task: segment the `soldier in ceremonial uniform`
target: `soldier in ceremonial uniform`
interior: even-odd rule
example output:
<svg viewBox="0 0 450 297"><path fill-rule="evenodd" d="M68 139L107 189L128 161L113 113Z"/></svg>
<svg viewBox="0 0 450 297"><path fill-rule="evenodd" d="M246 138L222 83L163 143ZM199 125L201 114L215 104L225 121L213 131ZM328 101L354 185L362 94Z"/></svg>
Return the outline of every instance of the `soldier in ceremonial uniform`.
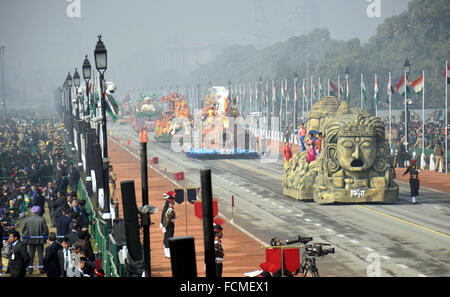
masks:
<svg viewBox="0 0 450 297"><path fill-rule="evenodd" d="M169 239L174 236L174 229L175 227L174 222L175 218L174 203L176 193L173 191L169 191L163 194L165 199L165 203L162 210L160 227L161 227L164 234L163 244L164 246L164 253L166 258L170 258Z"/></svg>
<svg viewBox="0 0 450 297"><path fill-rule="evenodd" d="M420 184L419 175L419 168L416 164L416 160L414 159L413 159L407 169L404 173L403 176L407 174L408 172L410 175L410 179L411 199L413 204L414 204L418 203L416 199L419 194L419 188Z"/></svg>

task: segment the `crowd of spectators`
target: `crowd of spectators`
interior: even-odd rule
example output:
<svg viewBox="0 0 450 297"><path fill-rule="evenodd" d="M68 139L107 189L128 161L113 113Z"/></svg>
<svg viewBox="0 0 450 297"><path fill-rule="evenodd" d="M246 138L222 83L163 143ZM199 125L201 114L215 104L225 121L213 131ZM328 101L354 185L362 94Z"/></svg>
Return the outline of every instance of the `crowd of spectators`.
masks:
<svg viewBox="0 0 450 297"><path fill-rule="evenodd" d="M4 257L4 270L12 276L24 276L33 273L33 268L39 268L39 273L52 277L91 276L103 276L103 272L97 261L91 244L89 231L90 219L85 207L86 201L77 197L77 189L80 175L76 167L67 160L61 136L60 125L52 120L38 120L23 117L2 120L0 127L0 179L1 184L0 201L0 233L3 237L0 241L0 258ZM33 265L36 251L39 259L39 265ZM26 254L23 253L22 245L26 246ZM46 221L47 214L50 220Z"/></svg>

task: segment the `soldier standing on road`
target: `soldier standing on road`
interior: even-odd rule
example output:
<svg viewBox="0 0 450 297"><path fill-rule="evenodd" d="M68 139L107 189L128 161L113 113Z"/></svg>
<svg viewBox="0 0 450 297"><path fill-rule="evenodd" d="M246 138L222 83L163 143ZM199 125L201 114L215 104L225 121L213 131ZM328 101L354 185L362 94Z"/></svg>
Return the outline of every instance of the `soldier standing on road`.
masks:
<svg viewBox="0 0 450 297"><path fill-rule="evenodd" d="M176 193L173 191L169 191L163 194L165 199L165 203L162 210L161 222L160 226L164 234L163 244L164 246L164 253L166 258L170 258L169 239L174 236L174 230L175 226L174 223L175 219L174 202Z"/></svg>
<svg viewBox="0 0 450 297"><path fill-rule="evenodd" d="M407 174L408 172L410 175L410 179L411 199L413 204L417 203L416 199L419 194L419 190L420 182L418 177L419 173L419 169L417 165L416 166L416 161L417 160L413 159L407 169L404 173L403 176Z"/></svg>
<svg viewBox="0 0 450 297"><path fill-rule="evenodd" d="M444 160L443 156L444 154L444 150L441 145L440 142L438 142L434 150L435 160L435 172L439 172L439 168L441 172L444 172Z"/></svg>

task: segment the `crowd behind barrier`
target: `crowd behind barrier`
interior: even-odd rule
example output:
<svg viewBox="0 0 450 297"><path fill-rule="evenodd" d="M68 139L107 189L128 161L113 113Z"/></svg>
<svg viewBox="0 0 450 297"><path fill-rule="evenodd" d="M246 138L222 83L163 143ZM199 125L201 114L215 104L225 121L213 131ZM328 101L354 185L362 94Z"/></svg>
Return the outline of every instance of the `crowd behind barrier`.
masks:
<svg viewBox="0 0 450 297"><path fill-rule="evenodd" d="M77 167L73 165L70 155L66 155L66 150L62 126L55 120L36 120L21 114L20 118L11 115L0 123L0 177L1 181L0 206L0 256L1 262L0 273L13 276L26 276L16 273L16 266L24 266L30 276L33 272L33 268L39 269L40 274L50 276L81 276L100 277L105 275L101 262L96 256L91 238L93 221L92 206L84 190ZM19 253L21 245L26 246L26 253ZM39 265L35 265L34 258L37 250ZM65 251L69 251L62 254L58 250Z"/></svg>

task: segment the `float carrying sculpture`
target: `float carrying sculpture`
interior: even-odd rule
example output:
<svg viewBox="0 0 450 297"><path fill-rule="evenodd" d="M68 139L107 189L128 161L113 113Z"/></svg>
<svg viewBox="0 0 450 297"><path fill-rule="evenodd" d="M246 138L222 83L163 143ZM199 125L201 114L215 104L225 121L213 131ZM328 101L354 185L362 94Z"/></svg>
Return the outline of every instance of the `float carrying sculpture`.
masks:
<svg viewBox="0 0 450 297"><path fill-rule="evenodd" d="M387 159L388 149L384 126L380 118L372 116L357 108L350 108L347 102L338 99L334 97L327 96L318 101L308 114L307 130L316 130L322 132L323 138L320 157L309 163L305 151L295 155L290 161L285 168L283 179L283 193L299 200L313 200L319 203L328 203L341 202L345 203L378 202L391 203L398 199L398 185L393 181L394 175L393 169L389 168Z"/></svg>

